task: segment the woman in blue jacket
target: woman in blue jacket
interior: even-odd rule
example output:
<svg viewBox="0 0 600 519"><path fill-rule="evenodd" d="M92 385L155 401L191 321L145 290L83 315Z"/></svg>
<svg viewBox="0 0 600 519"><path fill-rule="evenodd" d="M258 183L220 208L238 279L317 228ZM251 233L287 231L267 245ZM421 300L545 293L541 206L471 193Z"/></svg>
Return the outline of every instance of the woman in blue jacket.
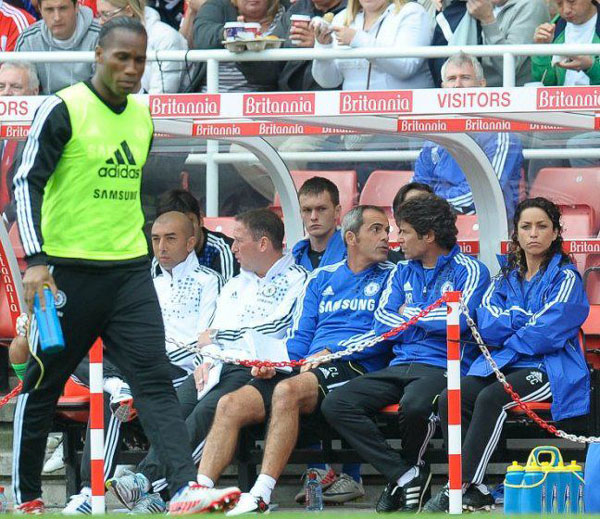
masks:
<svg viewBox="0 0 600 519"><path fill-rule="evenodd" d="M484 341L491 346L491 354L508 381L524 401L550 401L553 420L560 420L589 413L590 379L584 356L579 344L578 333L590 310L580 275L568 256L563 253L559 207L542 197L524 200L516 208L511 250L503 267L487 291L477 312L478 327ZM463 445L462 449L463 507L473 510L490 508L494 501L483 482L488 462L497 445L508 410L517 406L497 380L486 358L479 356L461 381ZM448 511L448 491L447 487L425 504L425 511ZM443 433L447 435L448 423L447 396L445 391L438 401Z"/></svg>

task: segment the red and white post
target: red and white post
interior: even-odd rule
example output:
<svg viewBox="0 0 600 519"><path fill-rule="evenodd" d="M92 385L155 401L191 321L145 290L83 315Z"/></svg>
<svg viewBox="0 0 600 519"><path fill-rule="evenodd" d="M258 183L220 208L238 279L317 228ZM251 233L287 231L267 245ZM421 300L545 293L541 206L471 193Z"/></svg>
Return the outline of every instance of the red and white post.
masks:
<svg viewBox="0 0 600 519"><path fill-rule="evenodd" d="M90 362L89 366L90 384L90 424L91 456L91 484L92 494L91 498L92 514L105 514L104 467L104 430L103 377L103 343L99 338L91 348L89 355Z"/></svg>
<svg viewBox="0 0 600 519"><path fill-rule="evenodd" d="M448 451L449 473L449 514L462 514L462 467L461 410L461 399L460 382L461 378L460 361L460 308L459 304L461 292L446 292L447 312L447 382L448 404Z"/></svg>

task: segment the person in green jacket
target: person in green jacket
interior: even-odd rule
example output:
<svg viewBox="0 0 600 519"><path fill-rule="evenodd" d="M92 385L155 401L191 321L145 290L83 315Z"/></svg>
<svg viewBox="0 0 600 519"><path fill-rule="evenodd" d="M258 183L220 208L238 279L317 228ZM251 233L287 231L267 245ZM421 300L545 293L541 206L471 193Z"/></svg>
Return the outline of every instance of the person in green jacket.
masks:
<svg viewBox="0 0 600 519"><path fill-rule="evenodd" d="M600 7L595 0L564 0L558 3L558 13L551 23L545 23L538 26L534 34L534 43L576 43L583 44L600 42L600 18L598 14ZM565 57L567 56L532 56L532 77L534 81L539 81L547 86L600 85L600 61L598 56L582 55Z"/></svg>

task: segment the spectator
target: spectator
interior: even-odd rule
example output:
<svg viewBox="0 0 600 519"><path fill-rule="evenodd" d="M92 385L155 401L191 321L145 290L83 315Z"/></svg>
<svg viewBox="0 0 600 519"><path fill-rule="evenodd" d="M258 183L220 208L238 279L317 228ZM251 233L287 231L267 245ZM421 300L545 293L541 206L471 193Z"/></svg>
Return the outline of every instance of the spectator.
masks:
<svg viewBox="0 0 600 519"><path fill-rule="evenodd" d="M559 14L549 23L543 23L537 27L533 39L534 43L558 43L577 44L596 43L600 42L600 18L598 14L600 7L594 0L565 0L558 3ZM600 61L597 56L590 56L581 55L568 57L560 56L532 56L532 76L535 81L540 81L547 86L596 85L600 84Z"/></svg>
<svg viewBox="0 0 600 519"><path fill-rule="evenodd" d="M321 409L327 420L358 453L363 460L372 464L389 482L376 503L376 512L418 512L431 480L430 467L423 461L423 455L435 430L434 403L447 384L445 373L447 363L446 308L440 308L431 312L411 327L390 337L395 357L387 368L355 379L326 397ZM461 253L456 241L456 217L448 203L435 195L410 199L402 204L394 215L399 228L399 242L408 261L406 266L398 265L390 275L375 314L374 333L380 335L400 326L438 299L447 291L462 291L463 301L472 314L478 306L489 281L488 269L480 262ZM382 407L400 402L400 419L407 425L403 428L402 451L397 453L388 443L372 418ZM472 361L474 348L466 345L462 355L464 369ZM468 337L465 319L461 316L461 331Z"/></svg>
<svg viewBox="0 0 600 519"><path fill-rule="evenodd" d="M23 145L15 140L4 140L1 144L0 179L0 210L6 223L11 224L16 218L14 203L11 186L13 178L20 161ZM6 62L0 66L0 96L15 96L38 95L39 91L39 82L36 71L33 65L23 62Z"/></svg>
<svg viewBox="0 0 600 519"><path fill-rule="evenodd" d="M475 214L475 207L470 187L460 167L448 151L432 142L426 142L415 164L415 172L413 180L431 186L436 194L448 200L456 211L463 214ZM470 135L485 153L494 169L504 196L507 216L511 221L518 200L523 158L521 140L511 133L477 133ZM477 59L462 53L449 58L442 68L443 88L486 87L486 82L482 68Z"/></svg>
<svg viewBox="0 0 600 519"><path fill-rule="evenodd" d="M316 41L315 48L335 48L341 46L349 46L354 48L375 47L399 47L406 48L430 45L431 40L430 19L423 7L416 3L403 0L378 0L374 2L355 0L349 0L347 8L336 15L330 25L335 35L334 39L331 31L318 24L314 25ZM383 90L432 87L433 83L427 64L423 58L380 58L372 60L360 59L327 60L315 59L312 65L312 74L322 88L333 88L341 83L344 90Z"/></svg>
<svg viewBox="0 0 600 519"><path fill-rule="evenodd" d="M38 4L38 0L4 0L9 4L15 7L25 11L32 16L35 20L39 20L39 13L37 9Z"/></svg>
<svg viewBox="0 0 600 519"><path fill-rule="evenodd" d="M512 249L502 270L489 287L477 312L478 327L484 342L491 345L490 352L509 383L524 401L551 401L552 418L556 421L587 414L590 409L590 375L578 339L579 329L589 313L589 306L580 275L568 256L563 253L559 207L543 197L522 201L516 209L512 238ZM517 405L492 372L486 359L480 356L471 366L466 377L461 379L462 415L462 460L463 506L471 510L488 508L495 502L483 482L488 462L497 445L508 410ZM426 503L425 512L448 512L448 486ZM448 396L443 392L438 407L445 436L448 428Z"/></svg>
<svg viewBox="0 0 600 519"><path fill-rule="evenodd" d="M433 45L474 45L478 44L495 45L528 44L533 40L535 27L541 23L547 22L550 18L546 0L455 0L438 15L438 19L433 38ZM483 57L481 61L488 86L495 87L503 86L503 57ZM515 71L516 85L520 87L531 80L530 58L526 56L515 56ZM442 83L441 68L444 58L434 58L429 61L435 84L439 87Z"/></svg>
<svg viewBox="0 0 600 519"><path fill-rule="evenodd" d="M18 37L15 51L75 51L84 50L91 51L95 50L99 35L100 27L93 19L92 11L86 7L79 7L75 0L39 0L39 6L42 19L30 26ZM93 68L93 63L37 63L36 67L42 90L44 94L52 94L79 81L86 81L92 76Z"/></svg>
<svg viewBox="0 0 600 519"><path fill-rule="evenodd" d="M224 26L226 22L239 21L260 23L263 35L271 34L285 11L278 0L207 0L198 13L194 22L194 49L218 49L223 48ZM219 92L246 92L272 90L276 89L271 78L265 78L254 70L254 63L245 63L219 62ZM195 86L199 87L205 82L206 64L200 70L195 80ZM207 89L204 84L203 90Z"/></svg>
<svg viewBox="0 0 600 519"><path fill-rule="evenodd" d="M305 181L298 192L301 215L308 238L299 241L293 248L292 252L297 262L309 271L342 261L346 256L346 248L337 225L340 216L339 193L337 186L328 179L321 177L314 177ZM306 487L310 474L314 473L322 488L324 503L343 503L365 495L360 476L360 464L343 464L341 473L338 478L333 469L323 464L312 464L303 476L303 488L295 497L296 502L305 503ZM320 444L315 444L314 449L320 449Z"/></svg>
<svg viewBox="0 0 600 519"><path fill-rule="evenodd" d="M351 344L358 344L372 336L371 326L373 312L392 267L386 260L388 245L388 221L384 212L375 206L357 206L347 213L342 222L342 233L349 253L346 260L313 272L298 303L293 326L285 342L291 359L307 358L299 373L291 376L268 368L253 369L254 378L248 385L221 399L205 448L199 469L198 482L208 487L212 487L235 453L238 431L246 425L266 422L267 415L271 417L259 476L250 492L242 495L237 505L228 515L268 511L271 493L297 441L301 415L308 415L307 432L315 432L322 420L317 413L322 399L326 394L363 373L378 369L388 361L388 348L385 342L335 361L320 363L318 359L332 352L344 350ZM210 490L199 490L196 495L199 504L192 512L202 508L210 497Z"/></svg>
<svg viewBox="0 0 600 519"><path fill-rule="evenodd" d="M30 25L35 22L35 18L26 11L12 5L4 0L0 1L0 51L13 51L15 47L17 39L22 32Z"/></svg>
<svg viewBox="0 0 600 519"><path fill-rule="evenodd" d="M215 312L217 297L222 284L222 278L212 270L199 265L194 250L195 240L193 223L181 212L168 212L157 218L152 227L152 247L159 264L152 268L153 281L158 297L164 324L166 338L186 344L193 342L201 332L207 328ZM122 437L121 423L133 419L137 414L134 409L132 393L122 374L109 360L104 359L104 407L105 425L104 478L110 478L115 470ZM88 427L81 464L81 493L72 496L62 513L66 515L91 514L90 432ZM174 387L178 388L194 370L195 354L183 349L167 340L165 347L170 362L171 376ZM72 378L78 384L89 387L89 361L86 357L77 367ZM144 511L153 506L155 512L166 510L159 499L146 495L138 511Z"/></svg>
<svg viewBox="0 0 600 519"><path fill-rule="evenodd" d="M209 328L201 332L196 340L202 352L217 351L240 358L257 358L259 343L283 338L292 322L292 314L298 297L302 291L306 277L306 271L295 264L291 254L282 254L284 227L279 217L267 209L251 211L239 215L234 230L235 241L233 248L242 265L242 273L231 280L224 286L218 300L214 319ZM193 449L195 462L202 456L205 439L211 425L220 398L246 384L251 378L250 369L234 364L224 364L206 358L179 389L178 393ZM140 500L146 492L162 490L166 485L164 467L153 448L140 464L137 474L129 474L109 481L108 485L128 508L148 513L157 505L164 510L164 504L157 495L147 500L145 506ZM277 347L283 351L285 346L281 343Z"/></svg>
<svg viewBox="0 0 600 519"><path fill-rule="evenodd" d="M197 199L187 191L179 189L174 189L163 194L159 197L157 205L157 217L166 212L177 211L184 213L192 222L194 226L196 241L195 249L200 265L207 267L219 273L227 281L239 273L240 266L231 249L233 240L222 233L211 231L204 227L203 216Z"/></svg>
<svg viewBox="0 0 600 519"><path fill-rule="evenodd" d="M144 25L148 34L148 51L173 50L187 50L187 43L182 35L170 26L160 21L160 17L157 11L145 5L145 0L97 0L97 6L101 25L115 16L128 16L140 20ZM141 92L152 94L179 92L186 66L180 62L170 61L159 62L153 61L147 63L141 82Z"/></svg>

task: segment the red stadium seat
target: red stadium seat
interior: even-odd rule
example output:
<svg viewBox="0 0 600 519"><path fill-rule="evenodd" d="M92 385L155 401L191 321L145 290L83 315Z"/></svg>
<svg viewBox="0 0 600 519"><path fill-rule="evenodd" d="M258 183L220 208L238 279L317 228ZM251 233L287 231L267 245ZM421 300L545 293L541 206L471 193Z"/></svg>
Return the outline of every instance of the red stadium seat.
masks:
<svg viewBox="0 0 600 519"><path fill-rule="evenodd" d="M232 238L232 233L235 222L235 217L204 217L204 226L209 230L222 233Z"/></svg>
<svg viewBox="0 0 600 519"><path fill-rule="evenodd" d="M562 206L584 206L588 212L593 236L597 233L600 227L600 211L599 207L600 193L600 168L545 168L540 170L530 190L530 197L543 196ZM589 237L590 234L580 237Z"/></svg>
<svg viewBox="0 0 600 519"><path fill-rule="evenodd" d="M457 215L457 220L456 225L458 229L458 240L479 240L479 229L477 217L476 215Z"/></svg>
<svg viewBox="0 0 600 519"><path fill-rule="evenodd" d="M600 369L600 304L591 304L590 313L582 326L584 351L585 351L587 361L595 370Z"/></svg>
<svg viewBox="0 0 600 519"><path fill-rule="evenodd" d="M587 206L579 205L574 206L561 206L562 216L561 221L563 228L563 237L566 239L584 239L589 238L595 234L592 225L592 220L590 217L590 210ZM588 256L584 253L582 254L573 254L573 258L579 271L583 274Z"/></svg>
<svg viewBox="0 0 600 519"><path fill-rule="evenodd" d="M342 218L350 209L356 205L358 198L358 184L356 171L352 170L326 171L295 170L290 172L297 191L302 186L305 181L316 176L324 177L332 181L338 187L340 195L341 214ZM275 199L271 208L276 212L281 215L281 202L278 194L276 194Z"/></svg>
<svg viewBox="0 0 600 519"><path fill-rule="evenodd" d="M362 190L359 203L362 205L366 204L379 206L386 210L389 217L393 217L392 208L393 199L400 188L410 182L414 174L414 171L375 170L369 176Z"/></svg>
<svg viewBox="0 0 600 519"><path fill-rule="evenodd" d="M62 395L59 399L57 406L57 414L63 418L74 421L84 423L88 422L90 397L88 388L78 384L70 377L66 383Z"/></svg>

